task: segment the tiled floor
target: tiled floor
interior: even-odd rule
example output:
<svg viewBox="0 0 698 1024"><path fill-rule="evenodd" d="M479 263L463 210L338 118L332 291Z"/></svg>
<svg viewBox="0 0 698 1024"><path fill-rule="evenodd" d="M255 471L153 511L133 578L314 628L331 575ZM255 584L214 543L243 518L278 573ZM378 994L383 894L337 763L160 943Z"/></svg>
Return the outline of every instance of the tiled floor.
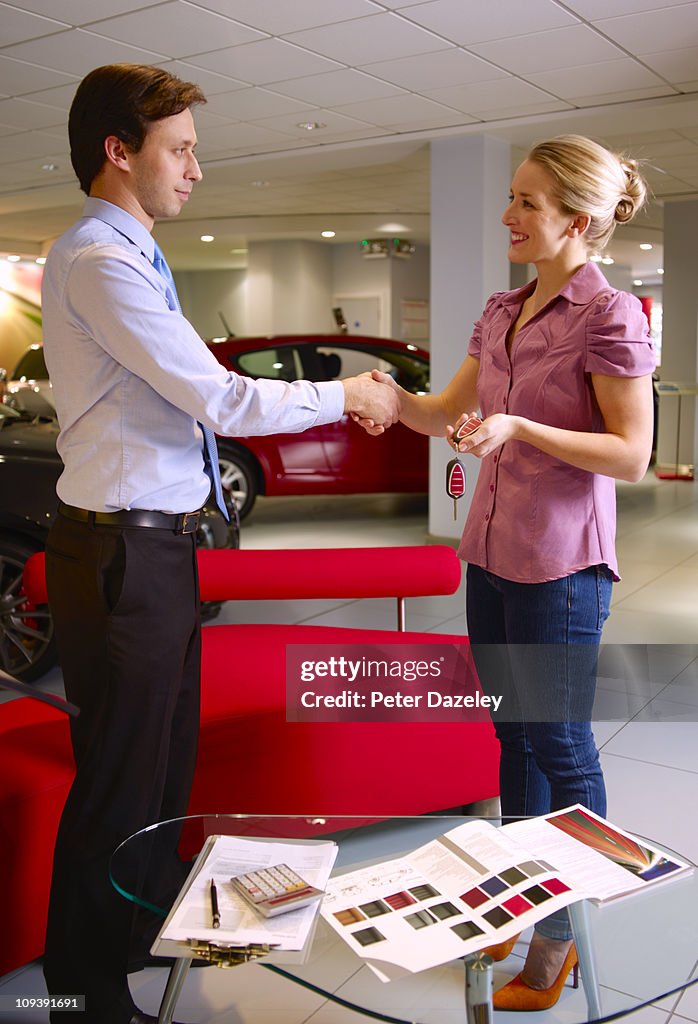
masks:
<svg viewBox="0 0 698 1024"><path fill-rule="evenodd" d="M698 862L698 630L698 483L659 481L649 474L640 485L619 485L618 549L623 582L615 586L612 610L604 635L607 651L599 685L600 705L606 718L595 726L609 793L609 817L628 829L658 839ZM261 500L243 527L243 545L249 548L371 546L425 543L426 500L422 498L373 496ZM355 1024L362 1018L251 964L234 972L192 971L177 1019L206 1024ZM302 603L227 604L218 621L289 621L393 628L396 617L393 601L314 601ZM456 632L464 630L463 587L452 597L408 601L407 628ZM698 1022L698 986L631 1016L635 1024L681 1024L682 1019ZM165 974L151 970L131 977L137 1000L143 1008L155 1013ZM33 965L0 981L0 994L44 992L39 965ZM572 1020L574 1001L582 996L569 990L555 1011L535 1018L544 1022ZM41 681L41 688L61 692L60 672L54 671ZM17 1017L17 1024L45 1024L46 1016L27 1012ZM459 1004L442 1021L465 1021L464 1009ZM505 968L519 969L516 952ZM231 987L235 988L235 1009L230 1008ZM3 1012L0 1021L15 1022Z"/></svg>

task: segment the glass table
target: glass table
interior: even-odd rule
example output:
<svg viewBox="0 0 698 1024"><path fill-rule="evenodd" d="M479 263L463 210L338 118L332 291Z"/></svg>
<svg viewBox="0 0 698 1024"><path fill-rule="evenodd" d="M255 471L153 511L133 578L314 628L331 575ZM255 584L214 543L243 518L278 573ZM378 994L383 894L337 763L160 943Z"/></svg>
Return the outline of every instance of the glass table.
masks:
<svg viewBox="0 0 698 1024"><path fill-rule="evenodd" d="M574 991L568 982L557 1005L546 1012L548 1021L569 1024L606 1021L656 1002L698 982L698 872L694 872L602 906L581 900L569 908L580 964L581 990ZM139 916L148 923L154 937L176 898L185 869L166 893L164 864L174 862L172 851L178 850L177 864L195 859L209 835L229 835L271 839L333 839L339 846L333 874L397 857L472 819L453 815L390 818L384 820L311 816L206 815L163 822L135 834L119 846L111 858L110 875L116 889L139 908ZM447 1024L466 1019L464 966L462 959L384 984L320 916L303 955L273 952L256 961L257 965L327 1000L375 1020L401 1024ZM170 1024L192 957L174 960L158 1016L159 1024ZM511 958L495 965L494 988L498 988L521 969L529 933L524 933ZM231 1008L235 1002L234 968L229 988ZM203 986L211 969L201 972Z"/></svg>

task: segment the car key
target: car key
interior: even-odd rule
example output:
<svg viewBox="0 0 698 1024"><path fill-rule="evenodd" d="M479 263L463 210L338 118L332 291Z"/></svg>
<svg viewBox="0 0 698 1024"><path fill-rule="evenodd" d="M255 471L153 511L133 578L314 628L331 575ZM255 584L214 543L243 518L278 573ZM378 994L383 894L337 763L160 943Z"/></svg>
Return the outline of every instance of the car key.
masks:
<svg viewBox="0 0 698 1024"><path fill-rule="evenodd" d="M465 492L466 486L466 479L465 468L460 460L457 456L449 461L446 470L446 489L448 496L453 499L454 520L457 520L457 500L462 497Z"/></svg>
<svg viewBox="0 0 698 1024"><path fill-rule="evenodd" d="M456 441L460 441L476 431L481 426L483 421L476 415L474 414L467 419L455 433L454 438Z"/></svg>

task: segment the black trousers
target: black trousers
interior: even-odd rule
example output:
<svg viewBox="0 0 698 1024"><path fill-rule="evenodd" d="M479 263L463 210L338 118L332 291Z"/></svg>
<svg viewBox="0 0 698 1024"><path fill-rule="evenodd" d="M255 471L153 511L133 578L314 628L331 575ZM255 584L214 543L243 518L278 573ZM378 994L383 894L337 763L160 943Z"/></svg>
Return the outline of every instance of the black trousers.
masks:
<svg viewBox="0 0 698 1024"><path fill-rule="evenodd" d="M147 824L185 814L194 770L199 723L200 663L200 627L195 535L150 528L116 528L77 522L58 516L48 538L46 567L49 597L68 699L80 706L80 716L70 722L77 773L62 816L55 850L44 968L48 990L51 995L86 995L86 1013L55 1013L50 1020L66 1024L71 1016L82 1024L127 1024L135 1008L128 986L126 968L134 921L134 906L115 890L109 878L110 859L118 844ZM154 874L165 888L179 883L176 851L158 851L157 865L140 864L141 884L153 895Z"/></svg>

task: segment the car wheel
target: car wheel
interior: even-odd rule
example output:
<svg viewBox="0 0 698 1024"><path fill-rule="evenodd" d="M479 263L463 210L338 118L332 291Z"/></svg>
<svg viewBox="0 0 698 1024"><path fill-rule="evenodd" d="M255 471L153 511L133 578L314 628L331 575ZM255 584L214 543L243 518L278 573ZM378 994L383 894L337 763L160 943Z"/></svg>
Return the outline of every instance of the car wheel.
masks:
<svg viewBox="0 0 698 1024"><path fill-rule="evenodd" d="M22 539L11 540L1 536L0 541L0 667L8 673L26 682L35 681L52 667L56 660L52 618L47 605L37 606L30 603L23 593L22 578L25 562L40 547Z"/></svg>
<svg viewBox="0 0 698 1024"><path fill-rule="evenodd" d="M254 466L250 458L238 450L229 447L221 446L218 452L222 486L231 494L241 519L248 515L254 504L258 491L257 480Z"/></svg>

